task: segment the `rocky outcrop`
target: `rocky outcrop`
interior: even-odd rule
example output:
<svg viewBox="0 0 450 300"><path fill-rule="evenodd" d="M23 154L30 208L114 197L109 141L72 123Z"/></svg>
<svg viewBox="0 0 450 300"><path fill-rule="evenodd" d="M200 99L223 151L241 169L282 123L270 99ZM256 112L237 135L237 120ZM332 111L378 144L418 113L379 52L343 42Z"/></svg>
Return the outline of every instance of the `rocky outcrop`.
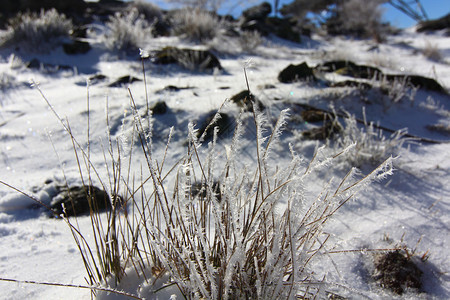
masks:
<svg viewBox="0 0 450 300"><path fill-rule="evenodd" d="M303 62L303 63L296 65L291 64L280 72L278 76L278 80L283 83L290 83L298 81L305 81L316 80L316 77L314 76L313 69L308 66L306 62Z"/></svg>
<svg viewBox="0 0 450 300"><path fill-rule="evenodd" d="M199 71L208 70L210 71L216 69L222 70L223 69L218 58L211 52L206 50L184 49L173 47L166 47L154 53L153 63L158 64L177 64L181 66L190 70L195 70Z"/></svg>
<svg viewBox="0 0 450 300"><path fill-rule="evenodd" d="M77 216L89 214L92 212L100 212L111 208L111 201L109 195L103 190L94 186L73 186L71 187L60 187L59 192L52 200L50 206L55 216L65 215L66 216Z"/></svg>
<svg viewBox="0 0 450 300"><path fill-rule="evenodd" d="M260 111L264 110L264 105L257 98L257 97L247 90L244 90L232 96L230 99L233 102L244 109L244 111L253 111L253 106L256 105Z"/></svg>
<svg viewBox="0 0 450 300"><path fill-rule="evenodd" d="M119 78L115 81L108 85L110 87L120 87L125 86L137 81L142 81L142 80L137 78L130 75L126 75Z"/></svg>
<svg viewBox="0 0 450 300"><path fill-rule="evenodd" d="M199 139L204 133L204 141L208 141L212 139L214 134L214 128L217 127L218 129L217 135L220 136L227 132L229 132L232 125L231 118L230 116L224 113L219 113L219 118L217 118L214 123L213 122L217 112L212 112L207 115L205 119L200 126L198 131L198 135Z"/></svg>
<svg viewBox="0 0 450 300"><path fill-rule="evenodd" d="M450 13L441 18L433 20L426 21L420 22L416 29L418 32L435 31L440 30L447 29L447 33L450 33Z"/></svg>

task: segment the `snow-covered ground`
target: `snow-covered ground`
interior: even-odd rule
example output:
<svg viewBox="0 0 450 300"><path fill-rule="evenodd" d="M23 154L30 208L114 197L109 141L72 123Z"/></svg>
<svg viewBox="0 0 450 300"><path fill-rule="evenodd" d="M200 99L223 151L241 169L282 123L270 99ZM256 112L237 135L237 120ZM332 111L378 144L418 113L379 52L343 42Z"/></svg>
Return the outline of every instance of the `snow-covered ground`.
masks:
<svg viewBox="0 0 450 300"><path fill-rule="evenodd" d="M109 116L113 137L128 134L120 129L125 115L130 115L130 94L126 87L108 87L109 83L126 74L143 79L141 62L137 59L122 59L97 47L93 40L94 49L84 55L68 56L59 48L46 55L16 55L10 49L0 52L0 75L6 83L0 93L0 180L45 202L52 188L51 184L44 187L46 180L62 180L64 175L70 183L80 183L79 174L70 137L52 111L69 122L72 132L79 142L86 144L89 106L91 161L107 179L102 148L106 140L106 110ZM219 55L224 71L211 74L187 71L177 67L146 64L146 81L150 104L162 100L168 104L169 112L155 118L154 128L155 150L163 152L170 127L174 125L175 131L167 165L175 162L183 152L187 133L187 125L190 120L202 120L207 113L218 109L226 99L247 88L242 67L246 66L250 89L264 103L269 119L273 121L281 110L297 102L327 109L332 101L336 109L343 108L361 118L364 103L353 96L341 98L346 89L330 88L320 84L297 83L285 84L277 80L278 73L288 65L305 61L312 67L326 60L346 58L360 64L373 65L390 74L415 74L437 79L446 89L450 91L450 37L440 34L418 34L411 30L407 30L379 45L369 41L338 38L326 39L319 37L305 38L302 44L287 43L275 38L269 39L255 50L255 54ZM392 130L407 128L411 135L442 141L438 143L415 142L405 145L400 152L394 175L381 182L374 183L357 198L341 208L324 230L332 235L327 244L328 250L347 250L391 248L400 243L416 251L417 258L427 253L429 259L420 265L424 272L424 292L420 294L406 294L398 298L450 299L450 235L450 136L425 129L426 125L439 124L450 126L450 96L434 92L418 91L413 102L403 102L390 106L381 102L366 106L366 118ZM50 219L39 210L29 208L33 201L2 183L0 187L0 278L71 285L86 285L84 265L67 224L60 220ZM329 254L328 258L316 263L317 274L327 274L327 280L355 289L352 298L390 299L397 297L375 285L368 277L371 254L355 252ZM0 281L0 299L90 299L90 291L86 289ZM296 151L309 159L316 142L301 140L296 132L304 125L294 122L287 126L288 134L282 136L282 144L292 143ZM44 63L73 66L73 70L63 70L52 73L25 68L24 63L35 57ZM145 90L143 80L128 85L138 107L145 106ZM162 38L149 42L148 51L168 45L181 45L179 38ZM440 61L428 60L420 50L431 45L439 49L442 56ZM250 143L243 146L242 163L247 164L255 163ZM96 73L107 75L107 80L86 87L86 79ZM78 217L79 226L89 232L90 217ZM234 104L227 104L224 111L235 117L240 111ZM190 88L177 91L157 92L169 85ZM316 184L318 190L327 183L318 176ZM225 137L220 140L221 147L230 141ZM344 169L336 171L336 177L345 174ZM372 167L363 165L363 171L367 172ZM270 89L263 89L263 85L275 85ZM31 87L31 81L42 91ZM297 112L292 106L291 116ZM135 156L137 167L140 160Z"/></svg>

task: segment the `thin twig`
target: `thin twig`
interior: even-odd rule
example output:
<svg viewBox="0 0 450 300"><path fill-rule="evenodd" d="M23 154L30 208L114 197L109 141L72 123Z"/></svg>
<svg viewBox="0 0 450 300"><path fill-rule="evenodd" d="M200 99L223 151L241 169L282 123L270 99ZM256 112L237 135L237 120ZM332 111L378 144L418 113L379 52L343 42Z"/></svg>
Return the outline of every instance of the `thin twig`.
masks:
<svg viewBox="0 0 450 300"><path fill-rule="evenodd" d="M26 280L20 280L8 278L0 278L0 281L17 283L20 284L28 284L41 285L61 287L70 288L86 289L98 291L103 291L108 293L112 293L120 295L129 297L135 299L141 300L144 298L140 298L140 297L133 294L122 291L115 290L115 289L100 287L82 285L68 284L57 283Z"/></svg>

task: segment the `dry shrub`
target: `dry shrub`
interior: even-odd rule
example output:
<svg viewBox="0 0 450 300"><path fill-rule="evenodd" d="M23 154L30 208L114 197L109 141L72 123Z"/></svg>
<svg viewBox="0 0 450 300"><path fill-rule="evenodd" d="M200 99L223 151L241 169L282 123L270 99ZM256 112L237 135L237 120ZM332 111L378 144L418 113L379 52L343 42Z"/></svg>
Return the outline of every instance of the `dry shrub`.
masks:
<svg viewBox="0 0 450 300"><path fill-rule="evenodd" d="M428 41L427 40L424 47L422 50L422 54L427 58L433 61L437 62L441 61L443 57L442 54L436 44L434 44Z"/></svg>
<svg viewBox="0 0 450 300"><path fill-rule="evenodd" d="M239 43L243 51L249 53L254 53L256 52L256 48L262 44L263 43L263 39L260 33L256 31L245 31L240 34L239 39Z"/></svg>
<svg viewBox="0 0 450 300"><path fill-rule="evenodd" d="M152 36L152 23L149 23L143 15L139 14L139 11L135 8L134 8L124 13L117 13L106 22L107 31L104 37L104 42L107 48L114 51L125 52L127 53L137 51L138 48L143 46Z"/></svg>
<svg viewBox="0 0 450 300"><path fill-rule="evenodd" d="M203 42L212 40L213 38L217 36L222 25L218 17L212 13L204 10L186 8L174 12L171 22L172 22L172 29L175 35L179 35L193 41L198 41Z"/></svg>
<svg viewBox="0 0 450 300"><path fill-rule="evenodd" d="M397 156L407 139L404 137L407 132L406 130L399 130L386 137L382 130L377 128L372 122L368 123L365 119L365 113L363 112L364 118L364 122L363 126L359 126L354 115L348 114L344 121L343 129L341 133L334 142L334 146L335 150L348 148L353 145L355 147L348 153L349 155L341 156L349 165L361 167L366 164L377 165L389 157L393 156Z"/></svg>
<svg viewBox="0 0 450 300"><path fill-rule="evenodd" d="M151 298L164 292L164 287L175 286L186 299L265 299L305 297L326 297L326 281L317 277L310 267L312 261L326 253L325 246L328 236L323 230L327 222L339 208L374 181L384 178L392 173L392 158L388 159L366 176L361 176L354 167L337 183L330 181L319 191L308 190L317 179L315 172L326 170L331 176L335 160L349 149L329 157L323 147L318 149L310 163L305 165L302 158L291 148L287 154L292 158L282 165L272 153L277 152L281 134L288 116L287 110L282 112L273 126L256 107L248 115L237 119L234 137L225 143L225 152L217 142L218 128L214 130L212 141L203 147L202 142L221 117L220 109L200 137L192 122L188 126L188 142L185 153L175 166L166 166L173 130L170 131L165 150L157 156L152 139L152 117L142 117L130 92L131 124L123 122L131 127L131 137L108 138L110 148L105 150L105 163L107 178L100 178L103 173L91 162L90 143L80 143L73 134L67 120L60 118L47 99L43 96L71 138L77 158L77 165L82 182L99 181L112 197L122 201L112 201L112 209L103 217L93 211L91 218L92 230L88 233L96 240L89 243L72 218L64 218L73 234L87 271L87 281L94 289L108 282L122 290L120 283L130 277L143 283L135 286L151 286L162 278L166 281L162 288L156 290L152 288L138 289L135 296ZM256 134L254 144L254 161L242 158L242 138L249 125ZM139 166L130 165L135 154L141 157ZM136 142L141 151L135 151Z"/></svg>
<svg viewBox="0 0 450 300"><path fill-rule="evenodd" d="M7 31L0 41L2 46L15 46L20 47L23 51L35 53L45 53L49 52L57 46L61 45L63 41L69 37L72 26L72 21L63 14L58 13L55 9L52 9L47 11L41 10L41 13L20 13L14 18L10 20Z"/></svg>

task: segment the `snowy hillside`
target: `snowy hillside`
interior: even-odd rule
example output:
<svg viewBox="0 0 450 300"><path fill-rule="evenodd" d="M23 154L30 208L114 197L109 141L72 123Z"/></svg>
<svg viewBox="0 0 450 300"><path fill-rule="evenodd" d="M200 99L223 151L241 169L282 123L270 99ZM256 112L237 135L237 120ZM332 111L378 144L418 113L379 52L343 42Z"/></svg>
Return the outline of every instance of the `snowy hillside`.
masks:
<svg viewBox="0 0 450 300"><path fill-rule="evenodd" d="M101 186L103 181L107 194L113 195L109 184L112 179L108 138L117 142L125 165L121 180L127 176L128 158L135 189L147 165L134 125L138 115L147 127L149 105L153 108L152 124L153 154L160 161L167 151L164 167L166 173L184 157L188 144L188 125L192 120L198 129L220 108L227 121L217 140L216 165L223 167L232 143L234 130L241 114L243 130L236 161L239 170L258 165L256 142L257 136L251 109L244 109L230 98L249 88L267 119L265 123L269 135L282 111L289 108L289 116L279 143L271 152L272 158L270 167L280 171L287 169L291 158L290 149L304 158L302 165L305 170L319 146L325 145L324 156L332 156L356 141L354 148L303 181L306 198L314 200L329 184L334 187L354 165L362 171L355 178L368 174L387 158L395 155L393 175L370 184L336 211L324 225L319 239L326 242L308 264L316 280L325 282L326 295L354 299L450 299L450 238L450 37L442 31L418 33L412 28L387 37L384 42L319 35L303 36L301 43L289 42L270 33L251 49L237 51L242 46L234 37L215 38L211 52L219 59L221 67L189 69L184 63L157 64L158 52L168 46L186 49L206 50L212 46L192 42L179 36L152 37L141 46L142 61L138 50L125 54L106 49L101 25L97 24L85 39L92 48L84 54L67 54L60 45L45 54L25 52L10 46L0 49L0 235L0 299L90 299L91 290L77 286L88 286L86 269L72 233L66 221L54 217L34 200L51 205L61 186L83 185L79 169L93 168L92 185ZM387 252L378 249L401 249L405 249L422 272L420 289L409 289L400 295L381 287L374 278L376 257ZM172 293L182 295L173 285L151 294L152 285L128 270L129 276L119 288L138 296L166 300ZM311 130L328 126L322 113L319 122L307 121L305 111L323 112L341 125L325 130L327 139L310 138ZM298 65L304 62L313 70L310 77L280 82L280 72L291 64ZM87 214L68 219L93 246L92 220ZM80 147L90 154L88 167L70 136L68 128ZM431 48L441 54L434 61L423 54ZM128 298L112 293L103 293L99 299ZM203 142L199 152L202 157L207 153L209 139ZM376 68L380 73L363 76L357 72L367 72L368 67ZM171 173L166 180L169 187L175 180L175 173ZM167 105L159 111L154 105L163 102ZM102 212L99 217L106 224L107 213ZM420 84L413 84L416 75L429 80L417 79ZM348 62L343 69L336 65L341 61ZM166 151L167 140L171 133L171 142ZM124 77L124 83L115 82Z"/></svg>

